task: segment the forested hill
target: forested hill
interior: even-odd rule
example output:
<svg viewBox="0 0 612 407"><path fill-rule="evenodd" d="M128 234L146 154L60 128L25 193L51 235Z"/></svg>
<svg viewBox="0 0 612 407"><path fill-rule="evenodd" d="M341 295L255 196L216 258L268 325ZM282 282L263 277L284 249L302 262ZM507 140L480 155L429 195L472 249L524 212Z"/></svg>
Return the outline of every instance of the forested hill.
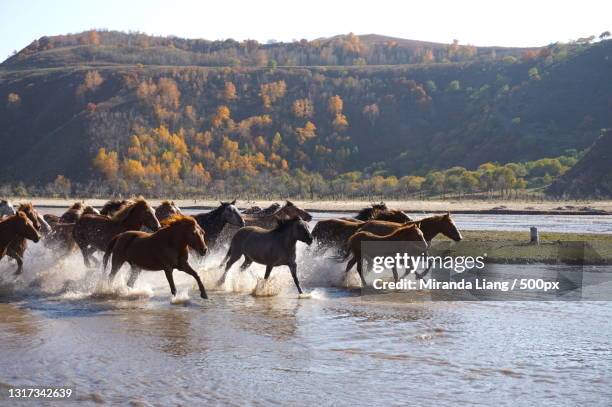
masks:
<svg viewBox="0 0 612 407"><path fill-rule="evenodd" d="M460 189L465 192L530 186L526 166L503 165L563 156L575 158L540 162L534 186L549 182L568 168L601 135L601 129L612 127L612 41L558 43L536 49L489 48L411 41L378 36L342 36L307 42L260 44L253 42L185 40L123 33L90 31L82 34L41 38L0 65L0 182L44 185L61 175L73 182L128 192L178 189L288 193L336 191L351 192L366 188L436 192Z"/></svg>

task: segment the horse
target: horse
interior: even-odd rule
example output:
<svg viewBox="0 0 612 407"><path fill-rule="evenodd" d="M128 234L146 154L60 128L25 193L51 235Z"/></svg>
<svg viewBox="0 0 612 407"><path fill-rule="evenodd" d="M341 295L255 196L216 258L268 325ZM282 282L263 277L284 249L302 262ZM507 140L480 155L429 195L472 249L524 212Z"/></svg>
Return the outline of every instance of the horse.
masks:
<svg viewBox="0 0 612 407"><path fill-rule="evenodd" d="M236 200L229 202L220 202L220 206L209 212L196 215L194 217L199 225L206 233L206 244L211 247L214 246L220 235L225 225L228 224L240 227L245 227L245 221L235 206Z"/></svg>
<svg viewBox="0 0 612 407"><path fill-rule="evenodd" d="M103 259L104 270L105 270L112 255L112 266L109 278L111 283L122 265L127 262L131 265L131 272L127 285L132 288L142 269L152 271L164 271L169 284L172 295L177 295L172 273L174 269L180 270L194 277L200 290L201 298L208 299L203 283L198 274L188 263L189 247L195 250L203 257L207 251L204 237L205 233L193 217L178 214L174 214L162 221L162 228L153 233L138 231L127 231L113 237L108 244Z"/></svg>
<svg viewBox="0 0 612 407"><path fill-rule="evenodd" d="M155 214L158 220L161 222L166 219L173 215L177 214L181 214L181 209L173 202L175 201L170 201L166 200L161 203L155 210Z"/></svg>
<svg viewBox="0 0 612 407"><path fill-rule="evenodd" d="M345 271L347 274L357 263L357 270L364 288L366 284L363 274L363 269L362 242L408 242L408 249L416 249L417 253L421 253L426 252L428 245L421 230L415 224L411 225L405 225L393 231L389 234L381 236L365 231L359 231L350 237L348 241L348 252L339 260L343 261L349 258ZM395 255L397 251L395 246L390 246L388 255ZM394 278L397 283L398 275L395 265L393 271Z"/></svg>
<svg viewBox="0 0 612 407"><path fill-rule="evenodd" d="M100 211L100 215L112 216L119 211L125 207L130 205L134 201L130 200L108 200L103 206Z"/></svg>
<svg viewBox="0 0 612 407"><path fill-rule="evenodd" d="M245 214L257 216L265 216L270 215L276 212L280 209L281 206L277 201L266 208L262 209L261 207L257 206L253 206L250 208L243 210L242 213Z"/></svg>
<svg viewBox="0 0 612 407"><path fill-rule="evenodd" d="M85 266L90 267L90 256L98 250L105 251L109 243L114 236L121 233L132 230L140 230L144 225L155 231L160 228L160 224L155 215L153 210L144 199L140 198L133 201L128 205L122 208L111 217L102 215L82 215L75 224L73 230L73 238L81 250L84 260Z"/></svg>
<svg viewBox="0 0 612 407"><path fill-rule="evenodd" d="M379 220L396 222L401 223L405 223L414 220L400 210L392 209L388 209L386 205L382 202L379 204L372 204L372 206L361 209L355 217L354 219L365 221L372 220Z"/></svg>
<svg viewBox="0 0 612 407"><path fill-rule="evenodd" d="M382 201L379 203L374 203L369 207L362 208L354 218L358 220L365 221L372 219L373 214L378 211L384 211L388 210L387 205Z"/></svg>
<svg viewBox="0 0 612 407"><path fill-rule="evenodd" d="M312 215L306 211L300 208L290 201L286 200L285 205L277 207L276 211L269 213L262 213L266 210L272 208L272 206L264 210L260 214L250 215L244 217L247 226L257 226L268 229L274 228L280 220L292 219L293 218L298 217L307 222L312 221Z"/></svg>
<svg viewBox="0 0 612 407"><path fill-rule="evenodd" d="M17 213L22 213L26 215L36 230L43 235L50 233L51 228L41 215L36 211L31 203L21 204L17 209ZM17 262L18 267L15 274L21 274L23 266L23 257L27 248L27 238L20 236L22 237L17 237L8 245L6 254Z"/></svg>
<svg viewBox="0 0 612 407"><path fill-rule="evenodd" d="M7 254L8 248L13 241L17 239L24 238L37 242L41 239L39 233L34 226L32 222L24 212L19 211L14 215L5 218L0 221L0 260Z"/></svg>
<svg viewBox="0 0 612 407"><path fill-rule="evenodd" d="M67 252L65 253L72 251L76 244L72 236L74 224L84 215L100 215L100 212L92 206L86 206L81 202L76 202L60 216L45 214L44 217L46 221L52 226L53 232L48 240L48 244L56 248L60 246Z"/></svg>
<svg viewBox="0 0 612 407"><path fill-rule="evenodd" d="M348 240L350 236L354 234L360 226L361 226L366 222L355 219L326 219L318 222L313 229L312 234L317 244L317 248L319 251L328 249L334 247L340 247Z"/></svg>
<svg viewBox="0 0 612 407"><path fill-rule="evenodd" d="M439 234L441 234L452 240L457 242L462 240L462 236L452 218L449 212L445 214L433 216L405 223L400 223L381 221L369 221L360 226L359 231L367 231L379 235L387 234L400 227L413 224L418 226L421 229L428 244Z"/></svg>
<svg viewBox="0 0 612 407"><path fill-rule="evenodd" d="M11 216L16 214L14 207L9 201L3 199L1 200L0 201L0 219L4 217L5 216Z"/></svg>
<svg viewBox="0 0 612 407"><path fill-rule="evenodd" d="M254 262L266 265L264 280L268 279L273 268L284 265L288 266L299 294L303 293L297 276L296 253L296 244L298 240L310 245L313 239L306 222L299 218L279 220L278 225L272 231L256 226L248 226L241 229L233 236L229 249L224 259L225 271L218 284L223 284L232 265L244 255L245 259L240 267L241 271L245 270Z"/></svg>

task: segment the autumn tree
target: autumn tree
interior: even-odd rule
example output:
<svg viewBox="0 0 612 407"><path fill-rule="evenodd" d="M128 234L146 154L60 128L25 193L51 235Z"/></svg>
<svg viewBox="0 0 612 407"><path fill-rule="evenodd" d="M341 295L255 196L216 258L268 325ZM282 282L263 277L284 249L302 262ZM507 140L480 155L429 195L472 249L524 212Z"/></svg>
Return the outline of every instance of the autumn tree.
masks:
<svg viewBox="0 0 612 407"><path fill-rule="evenodd" d="M303 144L307 141L315 137L316 137L316 126L312 122L308 121L303 128L298 128L295 130L296 134L296 138L299 145Z"/></svg>
<svg viewBox="0 0 612 407"><path fill-rule="evenodd" d="M99 85L100 87L104 81L104 80L97 70L89 71L85 74L83 83L78 86L76 92L77 96L83 95L87 92L93 92L98 89Z"/></svg>
<svg viewBox="0 0 612 407"><path fill-rule="evenodd" d="M292 107L292 112L296 118L311 118L314 113L314 107L310 99L298 99L293 102Z"/></svg>
<svg viewBox="0 0 612 407"><path fill-rule="evenodd" d="M343 100L337 95L333 95L335 96L330 97L328 101L328 108L329 112L335 115L339 113L342 113L343 107Z"/></svg>
<svg viewBox="0 0 612 407"><path fill-rule="evenodd" d="M268 109L272 106L273 103L281 98L285 95L286 89L286 85L285 81L281 80L276 82L262 84L260 87L260 93L264 107Z"/></svg>
<svg viewBox="0 0 612 407"><path fill-rule="evenodd" d="M113 151L107 152L105 148L100 148L95 158L93 163L95 168L104 175L107 180L116 180L119 168L119 162L117 152Z"/></svg>
<svg viewBox="0 0 612 407"><path fill-rule="evenodd" d="M237 99L236 91L236 87L235 86L232 82L226 81L224 85L224 88L221 96L224 100L229 101Z"/></svg>

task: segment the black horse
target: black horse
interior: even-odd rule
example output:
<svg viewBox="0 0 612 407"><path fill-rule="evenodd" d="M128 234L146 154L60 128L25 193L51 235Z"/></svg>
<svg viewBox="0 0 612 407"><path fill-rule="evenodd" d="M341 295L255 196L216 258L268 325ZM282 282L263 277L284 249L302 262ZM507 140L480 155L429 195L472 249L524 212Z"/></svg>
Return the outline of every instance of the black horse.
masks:
<svg viewBox="0 0 612 407"><path fill-rule="evenodd" d="M236 201L235 200L231 202L221 202L221 205L215 209L209 212L196 215L194 217L202 229L206 232L205 237L207 246L213 247L224 227L227 223L240 227L245 227L245 222L235 205Z"/></svg>

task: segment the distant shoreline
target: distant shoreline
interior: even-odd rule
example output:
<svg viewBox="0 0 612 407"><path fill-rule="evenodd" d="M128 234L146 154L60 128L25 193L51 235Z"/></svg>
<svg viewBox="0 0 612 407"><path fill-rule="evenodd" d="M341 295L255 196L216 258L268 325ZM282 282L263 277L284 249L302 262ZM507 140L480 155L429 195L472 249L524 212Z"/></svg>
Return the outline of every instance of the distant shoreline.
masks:
<svg viewBox="0 0 612 407"><path fill-rule="evenodd" d="M400 209L408 213L441 213L449 211L458 214L518 215L612 215L612 201L586 201L582 202L568 201L542 201L538 202L522 201L509 201L493 200L489 201L463 200L444 201L440 200L408 200L398 201L388 200L387 205L391 208ZM317 201L305 200L292 200L295 204L306 210L314 212L333 212L352 213L372 203L368 201L330 200ZM66 208L76 201L82 201L99 208L107 201L103 199L65 199L33 197L31 198L11 198L12 202L32 202L36 207L43 208L57 209ZM218 206L218 200L206 199L199 200L189 199L174 199L175 203L182 209L193 210L208 210ZM254 200L250 201L238 199L237 206L242 209L254 206L266 207L276 201ZM150 199L150 203L155 206L159 205L164 199Z"/></svg>

